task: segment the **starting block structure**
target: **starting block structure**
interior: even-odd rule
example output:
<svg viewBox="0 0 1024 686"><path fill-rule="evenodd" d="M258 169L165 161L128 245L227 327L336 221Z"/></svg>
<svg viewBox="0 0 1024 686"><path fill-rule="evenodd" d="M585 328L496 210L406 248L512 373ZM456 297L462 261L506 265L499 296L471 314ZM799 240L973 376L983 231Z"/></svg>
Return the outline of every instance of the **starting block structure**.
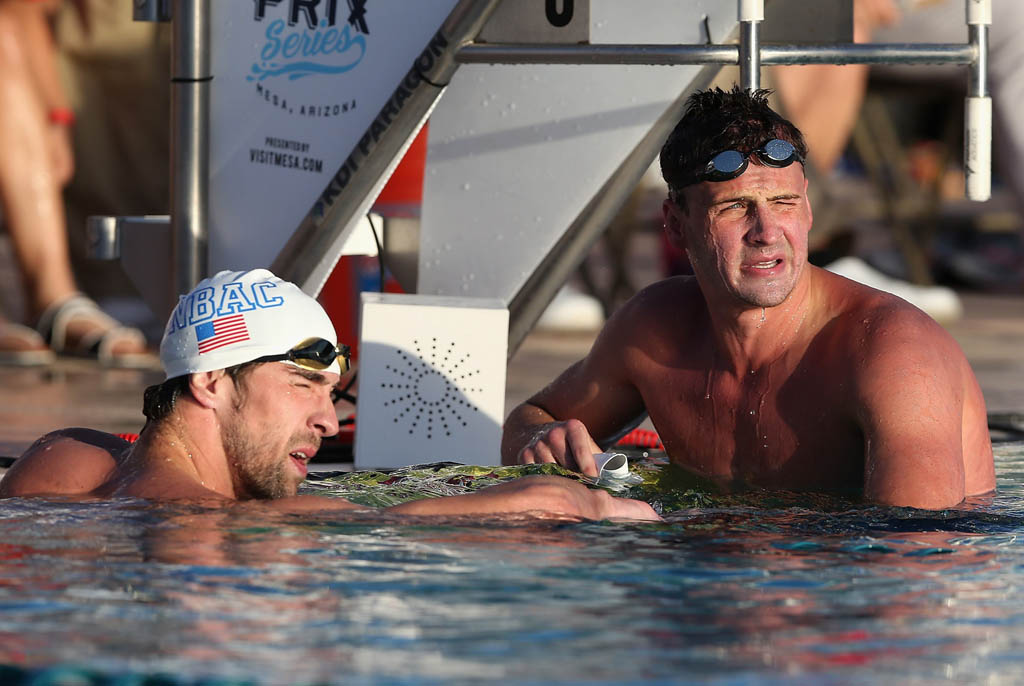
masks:
<svg viewBox="0 0 1024 686"><path fill-rule="evenodd" d="M178 295L217 269L267 267L316 296L358 232L373 203L417 133L430 120L422 209L412 229L385 230L383 252L410 296L364 302L363 343L396 351L437 336L409 308L451 308L455 320L478 311L491 333L500 329L505 355L513 353L656 157L691 92L708 84L722 65L738 65L742 87L758 88L763 65L824 63L957 64L968 66L965 142L966 195L984 201L990 194L991 105L985 73L992 0L964 0L969 40L962 44L852 44L852 0L810 3L799 0L647 0L642 3L601 0L259 0L243 3L202 0L136 0L136 19L173 22L171 217L92 218L89 226L93 254L110 259L120 257L158 318L170 311ZM497 433L473 437L477 463L498 461ZM480 375L504 392L504 356L490 356ZM826 38L830 42L808 43L766 38L776 26ZM367 353L359 374L378 379L395 360ZM375 465L365 452L357 430L357 464ZM451 370L435 365L434 375L452 385ZM360 430L368 424L363 405L368 388L360 395ZM391 305L407 309L401 317L382 314ZM485 413L502 419L504 410L488 407ZM435 457L409 454L408 463Z"/></svg>

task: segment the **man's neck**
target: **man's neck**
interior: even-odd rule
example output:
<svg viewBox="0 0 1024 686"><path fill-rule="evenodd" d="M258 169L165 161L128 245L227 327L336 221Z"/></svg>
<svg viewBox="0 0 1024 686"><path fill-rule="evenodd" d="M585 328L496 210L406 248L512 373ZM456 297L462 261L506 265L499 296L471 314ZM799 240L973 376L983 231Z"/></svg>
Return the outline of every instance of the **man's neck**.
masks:
<svg viewBox="0 0 1024 686"><path fill-rule="evenodd" d="M187 401L181 400L170 415L155 425L144 430L132 452L134 465L144 470L155 472L173 471L175 475L226 498L237 499L227 459L220 436L220 427L217 419L206 411L186 406Z"/></svg>
<svg viewBox="0 0 1024 686"><path fill-rule="evenodd" d="M711 307L710 315L713 329L713 343L718 364L740 375L756 372L777 362L790 350L804 340L808 316L812 307L812 297L808 283L812 277L808 268L785 301L774 307L760 307L748 305L727 310Z"/></svg>

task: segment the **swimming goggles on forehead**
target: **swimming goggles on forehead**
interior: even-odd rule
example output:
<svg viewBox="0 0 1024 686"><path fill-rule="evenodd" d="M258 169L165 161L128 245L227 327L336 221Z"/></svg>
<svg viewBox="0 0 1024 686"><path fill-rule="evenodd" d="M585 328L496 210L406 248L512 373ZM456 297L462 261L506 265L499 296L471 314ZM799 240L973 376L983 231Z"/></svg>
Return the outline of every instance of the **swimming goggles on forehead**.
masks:
<svg viewBox="0 0 1024 686"><path fill-rule="evenodd" d="M803 163L804 159L790 142L780 139L773 139L764 143L761 147L746 154L736 150L727 150L717 153L707 164L704 170L696 175L696 183L707 181L719 182L733 179L743 174L748 166L750 155L757 155L758 159L766 166L780 168L788 166L795 161Z"/></svg>
<svg viewBox="0 0 1024 686"><path fill-rule="evenodd" d="M337 359L342 375L350 369L350 347L343 344L339 346L325 339L319 338L311 338L300 343L285 353L264 356L252 361L257 362L290 361L300 367L315 371L319 371L329 368Z"/></svg>

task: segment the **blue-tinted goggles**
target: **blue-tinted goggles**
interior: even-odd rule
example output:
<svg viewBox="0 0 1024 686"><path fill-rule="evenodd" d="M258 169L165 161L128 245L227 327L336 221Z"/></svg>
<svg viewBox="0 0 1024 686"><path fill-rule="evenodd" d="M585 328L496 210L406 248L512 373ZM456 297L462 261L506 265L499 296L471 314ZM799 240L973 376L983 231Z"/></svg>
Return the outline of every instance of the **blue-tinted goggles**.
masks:
<svg viewBox="0 0 1024 686"><path fill-rule="evenodd" d="M766 166L780 168L788 166L795 161L803 163L804 159L790 142L780 139L773 139L764 143L761 147L746 154L736 150L727 150L720 152L711 158L702 172L697 174L695 182L712 181L718 182L733 179L743 174L747 168L750 154L757 155L758 159Z"/></svg>
<svg viewBox="0 0 1024 686"><path fill-rule="evenodd" d="M265 356L258 358L254 362L289 361L299 366L314 371L319 371L329 368L337 359L342 373L348 372L350 364L350 347L344 344L337 346L329 341L321 338L315 338L304 341L285 353Z"/></svg>

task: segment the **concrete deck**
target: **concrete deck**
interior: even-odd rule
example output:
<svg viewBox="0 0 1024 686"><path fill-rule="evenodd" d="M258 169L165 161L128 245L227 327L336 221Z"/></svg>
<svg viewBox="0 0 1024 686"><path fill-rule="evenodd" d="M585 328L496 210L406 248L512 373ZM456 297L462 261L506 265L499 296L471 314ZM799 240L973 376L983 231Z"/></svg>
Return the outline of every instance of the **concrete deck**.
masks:
<svg viewBox="0 0 1024 686"><path fill-rule="evenodd" d="M40 435L54 429L70 426L85 426L113 432L137 432L142 425L141 398L144 387L163 379L158 371L108 370L84 360L62 359L50 369L23 369L0 367L0 456L17 456ZM1024 336L1024 297L983 295L964 293L965 317L948 328L963 348L977 374L991 412L1024 412L1024 357L1021 353ZM595 332L567 333L536 331L527 338L509 365L506 398L506 412L547 383L570 364L585 355L593 340Z"/></svg>

